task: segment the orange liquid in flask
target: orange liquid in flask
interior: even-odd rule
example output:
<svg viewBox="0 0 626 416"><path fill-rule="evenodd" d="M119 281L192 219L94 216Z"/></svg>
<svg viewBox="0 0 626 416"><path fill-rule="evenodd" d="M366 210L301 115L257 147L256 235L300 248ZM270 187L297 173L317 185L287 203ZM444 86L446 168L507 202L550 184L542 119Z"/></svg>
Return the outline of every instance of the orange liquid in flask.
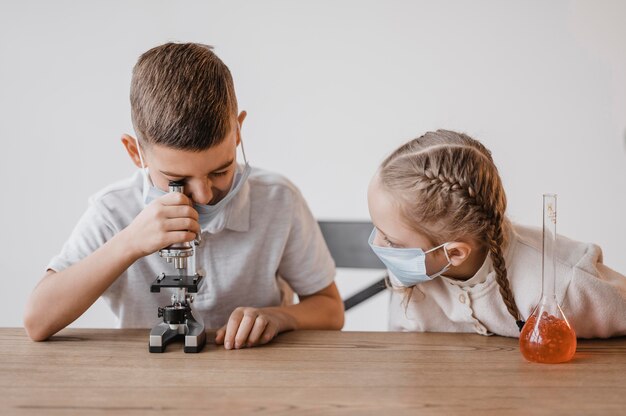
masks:
<svg viewBox="0 0 626 416"><path fill-rule="evenodd" d="M576 335L566 320L550 315L544 311L537 323L537 316L531 316L525 324L520 337L520 349L523 356L529 361L541 363L560 363L569 361L574 356L577 344Z"/></svg>
<svg viewBox="0 0 626 416"><path fill-rule="evenodd" d="M542 292L539 303L534 309L521 331L519 340L520 350L525 359L532 362L555 364L570 361L575 354L577 343L575 332L569 324L558 303L555 290L556 274L556 268L555 255L557 242L556 225L556 195L550 194L544 194L544 201L542 281Z"/></svg>

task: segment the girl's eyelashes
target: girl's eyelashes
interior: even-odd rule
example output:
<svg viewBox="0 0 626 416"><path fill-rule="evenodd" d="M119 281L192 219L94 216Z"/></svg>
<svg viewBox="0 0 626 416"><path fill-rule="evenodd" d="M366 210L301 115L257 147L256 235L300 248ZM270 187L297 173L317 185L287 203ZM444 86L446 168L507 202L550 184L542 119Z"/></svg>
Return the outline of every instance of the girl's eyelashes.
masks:
<svg viewBox="0 0 626 416"><path fill-rule="evenodd" d="M226 175L228 173L227 169L226 171L216 172L211 173L212 176L216 176L217 177Z"/></svg>

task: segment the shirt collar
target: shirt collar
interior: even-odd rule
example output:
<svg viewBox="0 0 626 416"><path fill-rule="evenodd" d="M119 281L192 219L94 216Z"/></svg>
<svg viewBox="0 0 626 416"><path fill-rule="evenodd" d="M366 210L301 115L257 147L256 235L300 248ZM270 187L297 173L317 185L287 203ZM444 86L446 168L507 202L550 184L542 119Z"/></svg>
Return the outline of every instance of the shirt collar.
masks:
<svg viewBox="0 0 626 416"><path fill-rule="evenodd" d="M490 255L487 255L482 265L478 271L470 279L464 280L459 280L443 276L441 277L449 283L461 287L471 287L485 282L488 276L493 270L492 264L491 260Z"/></svg>

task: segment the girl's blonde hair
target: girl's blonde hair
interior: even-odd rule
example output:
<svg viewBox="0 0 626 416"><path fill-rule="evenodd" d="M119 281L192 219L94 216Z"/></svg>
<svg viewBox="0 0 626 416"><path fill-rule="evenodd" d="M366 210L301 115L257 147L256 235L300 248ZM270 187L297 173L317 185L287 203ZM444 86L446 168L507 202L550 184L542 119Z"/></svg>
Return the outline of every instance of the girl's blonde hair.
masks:
<svg viewBox="0 0 626 416"><path fill-rule="evenodd" d="M384 160L379 171L381 185L399 201L405 222L417 231L428 237L435 246L464 237L470 237L488 249L495 271L502 298L509 312L521 329L523 318L519 312L508 281L503 249L506 244L510 224L505 215L506 197L500 176L489 151L479 142L464 134L445 130L437 130L410 141L399 148Z"/></svg>

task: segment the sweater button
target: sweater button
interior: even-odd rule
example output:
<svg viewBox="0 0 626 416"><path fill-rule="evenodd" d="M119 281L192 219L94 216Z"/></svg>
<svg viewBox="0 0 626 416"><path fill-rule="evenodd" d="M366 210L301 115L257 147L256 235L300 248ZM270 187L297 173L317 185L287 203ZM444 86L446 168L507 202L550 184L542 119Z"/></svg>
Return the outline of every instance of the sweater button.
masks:
<svg viewBox="0 0 626 416"><path fill-rule="evenodd" d="M460 294L459 297L459 299L460 303L465 304L466 300L466 299L464 294Z"/></svg>

